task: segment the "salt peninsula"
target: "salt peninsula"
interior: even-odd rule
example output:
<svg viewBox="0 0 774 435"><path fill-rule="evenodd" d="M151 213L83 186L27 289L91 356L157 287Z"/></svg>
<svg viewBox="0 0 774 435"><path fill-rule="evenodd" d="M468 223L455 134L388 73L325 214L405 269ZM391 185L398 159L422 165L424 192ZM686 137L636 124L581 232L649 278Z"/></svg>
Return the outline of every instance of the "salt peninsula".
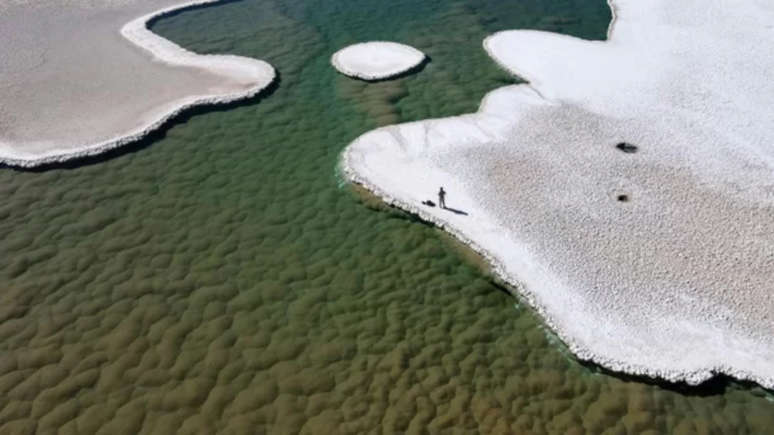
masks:
<svg viewBox="0 0 774 435"><path fill-rule="evenodd" d="M348 76L368 80L382 80L394 77L412 70L420 65L425 61L426 57L422 52L410 46L393 42L379 41L372 41L348 46L336 52L331 58L332 65L340 72Z"/></svg>
<svg viewBox="0 0 774 435"><path fill-rule="evenodd" d="M231 55L198 55L150 32L146 26L152 20L186 7L215 3L220 0L199 0L182 2L178 0L119 0L97 3L87 0L62 2L53 0L33 1L20 0L0 3L0 34L4 43L0 58L0 163L28 167L96 154L139 139L181 111L194 105L230 102L256 95L275 79L274 69L267 62Z"/></svg>
<svg viewBox="0 0 774 435"><path fill-rule="evenodd" d="M388 202L439 225L484 255L497 273L529 301L579 358L622 372L696 384L720 373L774 388L774 140L774 87L769 76L774 67L773 8L762 2L731 2L610 0L613 17L606 41L590 41L546 32L519 30L496 33L485 40L484 48L498 64L529 83L496 89L486 96L476 114L383 127L358 137L344 152L341 165L348 176ZM445 202L466 215L420 204L433 198L440 185L449 192Z"/></svg>

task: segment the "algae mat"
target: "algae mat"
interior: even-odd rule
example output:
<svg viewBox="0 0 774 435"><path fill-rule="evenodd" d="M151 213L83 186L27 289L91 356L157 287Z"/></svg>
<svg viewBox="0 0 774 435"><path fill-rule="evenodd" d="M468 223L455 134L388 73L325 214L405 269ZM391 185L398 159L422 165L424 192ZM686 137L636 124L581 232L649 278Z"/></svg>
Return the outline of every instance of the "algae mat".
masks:
<svg viewBox="0 0 774 435"><path fill-rule="evenodd" d="M253 1L190 10L157 22L153 30L195 51L244 55L268 60L281 72L280 84L268 98L237 107L199 111L131 149L81 164L34 172L0 171L0 433L271 433L457 432L466 433L764 433L774 426L774 402L760 389L719 380L696 390L660 386L598 372L567 355L531 312L493 284L487 275L443 234L400 213L358 199L334 172L340 151L356 136L379 125L474 111L484 93L513 80L492 63L481 48L481 39L494 31L511 28L536 28L602 39L610 16L603 1L394 1ZM378 38L411 44L432 58L420 73L395 81L368 84L338 75L328 63L331 54L347 44Z"/></svg>

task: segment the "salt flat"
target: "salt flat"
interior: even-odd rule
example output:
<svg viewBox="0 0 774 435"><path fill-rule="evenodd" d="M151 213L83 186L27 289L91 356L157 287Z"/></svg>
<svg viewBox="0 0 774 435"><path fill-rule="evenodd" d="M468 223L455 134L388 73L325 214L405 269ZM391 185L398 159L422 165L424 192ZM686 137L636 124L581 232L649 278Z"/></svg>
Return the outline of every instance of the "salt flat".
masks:
<svg viewBox="0 0 774 435"><path fill-rule="evenodd" d="M408 45L384 41L371 41L348 46L336 52L331 58L332 65L343 74L365 80L379 80L394 77L411 70L421 64L427 58L422 52Z"/></svg>
<svg viewBox="0 0 774 435"><path fill-rule="evenodd" d="M483 47L502 66L530 83L497 89L486 96L477 114L384 127L368 133L349 144L341 163L349 177L391 203L436 223L487 256L500 276L512 284L535 307L578 357L596 362L610 369L696 384L719 372L774 388L774 185L774 87L769 76L774 67L774 4L763 2L689 0L685 2L613 0L610 4L614 14L607 41L590 41L539 31L506 31L487 37ZM466 214L422 206L421 200L432 199L441 184L448 192L447 205Z"/></svg>
<svg viewBox="0 0 774 435"><path fill-rule="evenodd" d="M138 139L184 108L199 104L228 102L254 95L274 81L274 70L267 62L230 55L196 55L150 32L145 23L154 17L188 5L211 3L217 0L202 0L183 2L179 0L117 0L98 2L88 0L44 1L13 0L0 5L0 39L4 40L0 53L0 162L20 166L32 166L98 153Z"/></svg>

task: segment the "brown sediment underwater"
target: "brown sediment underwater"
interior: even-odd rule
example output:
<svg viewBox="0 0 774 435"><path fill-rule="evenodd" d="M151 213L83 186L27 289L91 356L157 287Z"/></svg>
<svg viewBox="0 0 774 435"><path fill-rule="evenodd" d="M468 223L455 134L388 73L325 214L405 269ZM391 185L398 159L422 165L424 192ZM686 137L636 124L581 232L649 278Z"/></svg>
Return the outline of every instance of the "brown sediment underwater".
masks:
<svg viewBox="0 0 774 435"><path fill-rule="evenodd" d="M357 2L294 2L242 1L184 13L159 21L153 30L195 52L231 53L264 59L280 71L279 88L263 101L222 110L213 107L182 118L144 143L98 159L31 172L0 169L0 433L63 432L102 433L408 433L448 431L462 433L647 433L764 433L774 426L774 402L762 390L721 380L696 388L666 386L613 376L584 365L567 355L535 316L495 286L485 274L448 245L437 229L364 206L334 173L341 150L354 138L378 125L384 107L391 107L389 118L402 122L474 111L485 93L512 80L481 51L481 39L498 29L544 26L543 16L563 16L544 25L583 37L603 38L609 16L604 2L552 8L543 2ZM337 95L336 81L343 78L330 67L329 56L339 47L364 38L397 40L419 48L433 59L420 73L391 82L390 92L364 93L365 102Z"/></svg>

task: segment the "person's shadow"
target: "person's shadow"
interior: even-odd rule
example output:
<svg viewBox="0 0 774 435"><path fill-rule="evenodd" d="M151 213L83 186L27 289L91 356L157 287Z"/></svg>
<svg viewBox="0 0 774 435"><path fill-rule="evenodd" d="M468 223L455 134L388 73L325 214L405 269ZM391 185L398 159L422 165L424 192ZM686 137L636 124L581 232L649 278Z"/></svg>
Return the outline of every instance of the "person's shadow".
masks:
<svg viewBox="0 0 774 435"><path fill-rule="evenodd" d="M456 214L461 215L467 216L469 214L466 212L461 210L448 207L444 205L439 205L438 207L443 210L446 210ZM429 200L424 200L421 204L431 207L435 207L436 205L435 203Z"/></svg>
<svg viewBox="0 0 774 435"><path fill-rule="evenodd" d="M442 209L455 213L455 214L467 216L468 214L467 212L449 207L442 207Z"/></svg>

